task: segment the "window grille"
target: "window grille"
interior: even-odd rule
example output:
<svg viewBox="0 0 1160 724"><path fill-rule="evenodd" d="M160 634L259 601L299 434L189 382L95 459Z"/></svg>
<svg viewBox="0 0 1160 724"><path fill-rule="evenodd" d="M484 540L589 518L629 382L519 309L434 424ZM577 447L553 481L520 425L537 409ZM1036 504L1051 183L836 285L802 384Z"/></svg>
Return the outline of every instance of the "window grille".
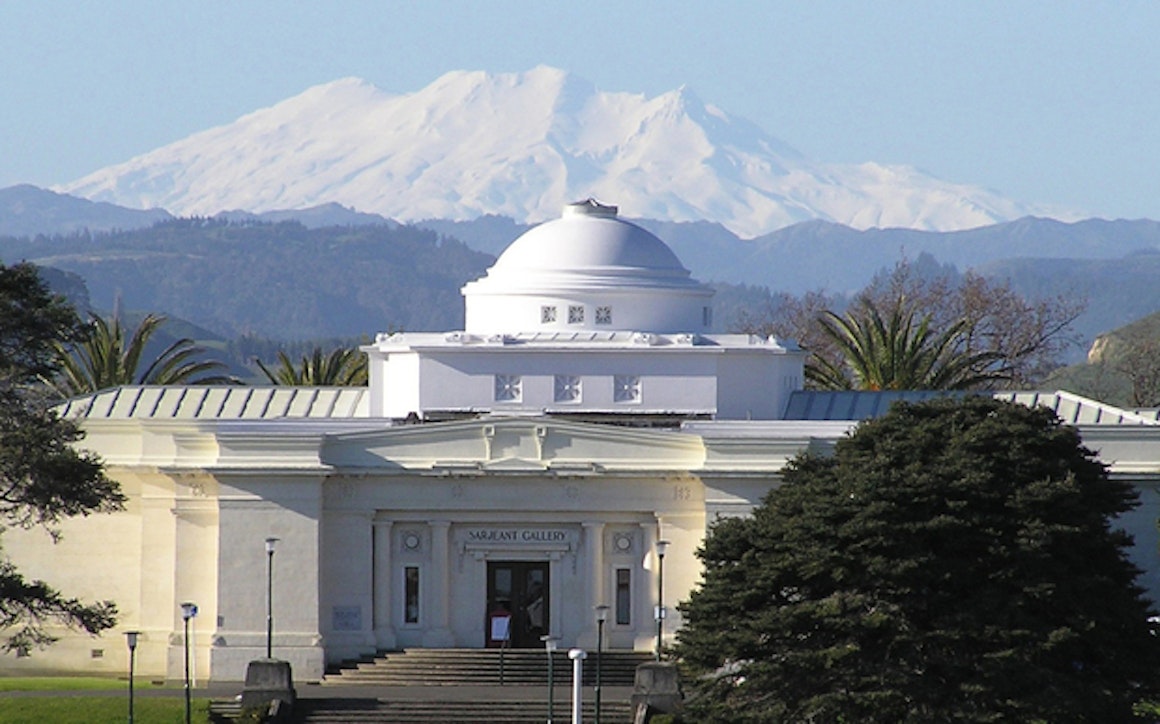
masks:
<svg viewBox="0 0 1160 724"><path fill-rule="evenodd" d="M557 375L555 378L555 383L554 387L555 391L554 398L556 402L579 402L581 398L581 381L578 376L566 375Z"/></svg>
<svg viewBox="0 0 1160 724"><path fill-rule="evenodd" d="M501 374L495 376L494 393L494 399L498 402L519 402L522 398L522 383L520 375L509 375Z"/></svg>

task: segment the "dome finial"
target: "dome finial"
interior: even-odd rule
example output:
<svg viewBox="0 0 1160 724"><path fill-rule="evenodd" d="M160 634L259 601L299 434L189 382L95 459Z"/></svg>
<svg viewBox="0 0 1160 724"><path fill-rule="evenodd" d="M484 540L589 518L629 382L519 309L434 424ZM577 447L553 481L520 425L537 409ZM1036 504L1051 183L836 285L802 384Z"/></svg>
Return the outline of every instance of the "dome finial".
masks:
<svg viewBox="0 0 1160 724"><path fill-rule="evenodd" d="M580 215L585 216L616 217L618 213L618 207L614 205L604 205L592 197L588 197L587 199L565 205L562 213L563 217Z"/></svg>

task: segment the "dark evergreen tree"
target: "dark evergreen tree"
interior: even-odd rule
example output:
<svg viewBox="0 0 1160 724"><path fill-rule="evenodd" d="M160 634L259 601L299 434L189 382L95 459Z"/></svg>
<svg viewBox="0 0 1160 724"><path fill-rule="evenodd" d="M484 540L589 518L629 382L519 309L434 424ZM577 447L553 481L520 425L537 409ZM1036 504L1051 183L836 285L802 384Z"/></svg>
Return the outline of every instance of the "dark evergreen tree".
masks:
<svg viewBox="0 0 1160 724"><path fill-rule="evenodd" d="M9 267L0 266L0 527L43 527L54 537L59 536L58 523L68 517L119 509L125 500L116 483L105 476L101 462L91 454L77 451L72 445L83 437L74 422L60 419L48 405L40 381L57 373L54 343L77 337L81 323L75 311L60 298L50 294L32 265L22 264ZM116 607L109 601L88 604L66 597L42 581L28 581L9 560L0 560L0 630L5 639L0 649L23 651L52 642L50 624L63 624L95 633L113 626Z"/></svg>
<svg viewBox="0 0 1160 724"><path fill-rule="evenodd" d="M699 554L705 565L704 582L681 607L686 621L676 650L692 676L692 721L709 722L1119 722L1132 720L1132 703L1155 695L1160 671L1160 642L1127 552L1131 537L1112 526L1113 518L1136 505L1132 487L1110 477L1077 435L1049 410L970 396L895 407L883 418L865 423L838 444L832 457L801 456L786 468L783 485L772 491L751 517L716 523Z"/></svg>

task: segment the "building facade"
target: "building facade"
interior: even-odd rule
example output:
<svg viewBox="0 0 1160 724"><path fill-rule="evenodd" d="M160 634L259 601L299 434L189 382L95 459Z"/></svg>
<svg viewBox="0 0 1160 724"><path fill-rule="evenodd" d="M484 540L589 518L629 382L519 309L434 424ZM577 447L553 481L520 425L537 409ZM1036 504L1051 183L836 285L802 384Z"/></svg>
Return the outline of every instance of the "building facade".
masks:
<svg viewBox="0 0 1160 724"><path fill-rule="evenodd" d="M879 414L896 396L801 392L803 353L792 344L747 335L711 335L710 290L694 280L662 241L595 202L584 202L517 239L483 278L464 286L468 322L460 332L379 335L367 348L371 379L367 388L124 387L69 402L61 411L83 422L87 446L100 454L130 500L124 512L66 522L58 544L39 531L5 531L5 549L22 570L87 600L113 599L121 612L119 628L98 638L64 632L58 645L1 663L13 671L123 672L127 666L122 631L139 630L138 671L147 676L181 678L184 646L181 602L198 604L191 628L196 677L225 681L241 680L248 661L265 656L268 604L273 613L273 655L290 661L299 680L319 679L329 664L387 649L418 647L488 647L502 644L495 619L507 619L508 646L539 647L541 635L559 636L561 646L595 647L597 605L609 605L605 646L650 651L657 645L656 609L663 604L665 640L681 625L675 606L698 583L697 549L713 519L746 514L773 485L786 461L803 450L825 451L863 418ZM1064 394L1012 396L1028 404L1047 404L1081 429L1088 445L1141 490L1144 505L1121 522L1138 537L1135 554L1154 599L1160 592L1156 561L1160 432L1154 412L1127 412ZM666 542L662 590L658 543ZM267 538L277 538L272 558L265 551Z"/></svg>

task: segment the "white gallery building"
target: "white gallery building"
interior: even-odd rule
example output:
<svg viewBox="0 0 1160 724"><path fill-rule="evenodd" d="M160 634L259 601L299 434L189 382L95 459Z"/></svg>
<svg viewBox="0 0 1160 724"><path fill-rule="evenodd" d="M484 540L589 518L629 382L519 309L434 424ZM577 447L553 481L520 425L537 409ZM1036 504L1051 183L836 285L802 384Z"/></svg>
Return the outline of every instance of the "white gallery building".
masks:
<svg viewBox="0 0 1160 724"><path fill-rule="evenodd" d="M317 680L328 664L391 648L496 646L492 617L510 614L511 647L539 647L541 635L559 636L561 647L595 647L597 605L608 605L605 647L651 651L656 644L658 596L663 595L666 640L681 625L675 606L700 578L695 552L714 518L746 514L777 481L785 461L804 450L824 451L858 422L910 394L802 392L804 353L791 343L745 335L711 335L711 290L694 280L662 240L617 216L617 210L588 200L517 238L483 277L463 286L467 322L461 332L380 334L368 347L370 382L366 388L252 387L124 387L71 401L62 411L83 424L86 446L99 454L130 500L124 512L68 521L56 545L41 531L4 531L4 548L21 570L85 600L114 600L120 609L119 627L98 638L62 630L60 643L26 657L0 658L5 671L125 672L128 653L122 632L140 631L136 668L143 676L182 678L184 601L197 604L199 614L190 621L196 677L224 681L242 680L247 662L266 655L268 567L272 573L273 655L291 662L298 680ZM1025 403L1051 405L1112 468L1141 488L1143 505L1122 523L1137 536L1135 554L1153 598L1160 600L1160 564L1156 563L1160 429L1154 411L1125 411L1063 393L1008 395ZM658 541L667 541L660 593Z"/></svg>

